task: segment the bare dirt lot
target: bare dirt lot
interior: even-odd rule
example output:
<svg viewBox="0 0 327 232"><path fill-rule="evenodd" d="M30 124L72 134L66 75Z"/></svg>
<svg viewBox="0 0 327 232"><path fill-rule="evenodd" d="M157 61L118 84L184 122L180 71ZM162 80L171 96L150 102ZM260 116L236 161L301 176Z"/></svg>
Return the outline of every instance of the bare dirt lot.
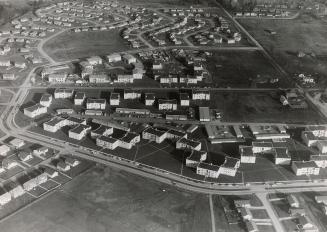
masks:
<svg viewBox="0 0 327 232"><path fill-rule="evenodd" d="M80 176L64 187L62 191L58 191L28 208L22 211L15 216L5 221L1 225L1 232L14 232L18 231L22 232L33 231L43 232L48 231L57 232L83 232L90 231L94 232L109 231L119 231L123 232L138 231L158 231L162 232L169 231L202 232L211 231L210 213L208 196L178 190L174 188L119 171L107 168L94 168L84 175Z"/></svg>

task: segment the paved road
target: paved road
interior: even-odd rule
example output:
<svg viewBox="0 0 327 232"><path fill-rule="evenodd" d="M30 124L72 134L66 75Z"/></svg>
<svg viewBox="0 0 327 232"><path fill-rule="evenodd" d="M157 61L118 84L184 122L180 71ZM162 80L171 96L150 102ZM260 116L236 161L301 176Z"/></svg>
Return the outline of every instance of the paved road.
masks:
<svg viewBox="0 0 327 232"><path fill-rule="evenodd" d="M273 225L275 229L275 231L281 232L285 232L285 230L278 218L278 217L275 212L267 198L267 193L258 193L257 195L259 199L260 199L263 204L264 208L266 209L269 216L272 221Z"/></svg>

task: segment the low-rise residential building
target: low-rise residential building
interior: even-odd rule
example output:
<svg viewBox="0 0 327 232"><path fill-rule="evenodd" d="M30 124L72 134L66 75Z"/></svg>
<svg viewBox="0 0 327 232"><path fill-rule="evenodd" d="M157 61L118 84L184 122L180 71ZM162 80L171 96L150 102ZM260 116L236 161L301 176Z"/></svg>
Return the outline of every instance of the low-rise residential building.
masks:
<svg viewBox="0 0 327 232"><path fill-rule="evenodd" d="M69 166L74 167L78 166L81 162L79 160L72 157L65 157L65 161L64 162L69 165Z"/></svg>
<svg viewBox="0 0 327 232"><path fill-rule="evenodd" d="M239 150L241 158L241 163L255 163L256 161L256 154L254 154L252 147L253 146L239 146Z"/></svg>
<svg viewBox="0 0 327 232"><path fill-rule="evenodd" d="M101 136L97 138L96 139L96 145L98 146L112 150L116 149L119 145L119 140L111 137L105 136Z"/></svg>
<svg viewBox="0 0 327 232"><path fill-rule="evenodd" d="M317 165L314 161L293 161L291 166L292 168L292 169L297 176L306 175L319 175L320 168Z"/></svg>
<svg viewBox="0 0 327 232"><path fill-rule="evenodd" d="M72 129L70 129L68 133L69 137L70 138L78 140L82 140L88 133L91 129L91 126L80 124L78 125Z"/></svg>
<svg viewBox="0 0 327 232"><path fill-rule="evenodd" d="M16 77L14 73L3 73L2 75L2 79L5 80L15 80Z"/></svg>
<svg viewBox="0 0 327 232"><path fill-rule="evenodd" d="M12 139L9 143L11 145L15 148L18 149L24 146L25 145L25 141L21 139L17 138Z"/></svg>
<svg viewBox="0 0 327 232"><path fill-rule="evenodd" d="M186 159L186 166L189 167L195 168L200 164L198 163L204 162L207 158L207 152L205 151L187 150L185 150L186 155L184 156L188 157Z"/></svg>
<svg viewBox="0 0 327 232"><path fill-rule="evenodd" d="M66 125L66 119L58 117L55 117L50 120L44 123L43 124L43 129L46 131L54 133L58 131L61 128Z"/></svg>
<svg viewBox="0 0 327 232"><path fill-rule="evenodd" d="M20 151L17 156L18 156L18 157L20 160L25 162L29 160L33 159L33 156L30 152Z"/></svg>
<svg viewBox="0 0 327 232"><path fill-rule="evenodd" d="M120 102L120 94L118 93L111 93L110 96L110 105L113 106L119 106Z"/></svg>
<svg viewBox="0 0 327 232"><path fill-rule="evenodd" d="M326 168L327 166L327 155L311 155L310 158L311 161L314 161L319 168Z"/></svg>
<svg viewBox="0 0 327 232"><path fill-rule="evenodd" d="M177 110L177 100L175 99L168 100L166 99L159 99L158 102L158 109L161 110L173 111Z"/></svg>
<svg viewBox="0 0 327 232"><path fill-rule="evenodd" d="M109 63L118 62L122 60L122 58L120 54L118 53L114 53L109 55L108 54L107 59Z"/></svg>
<svg viewBox="0 0 327 232"><path fill-rule="evenodd" d="M52 98L53 99L51 94L43 94L40 100L40 105L47 107L51 107L50 106L52 102Z"/></svg>
<svg viewBox="0 0 327 232"><path fill-rule="evenodd" d="M62 160L59 160L56 166L56 168L60 171L61 171L65 172L70 170L71 168L71 166L66 163Z"/></svg>
<svg viewBox="0 0 327 232"><path fill-rule="evenodd" d="M289 165L291 162L291 157L288 152L288 149L283 147L277 147L273 149L275 150L274 155L275 164L280 165Z"/></svg>
<svg viewBox="0 0 327 232"><path fill-rule="evenodd" d="M124 89L124 99L137 99L141 98L141 92L139 91L134 90L130 90L126 89L125 91Z"/></svg>
<svg viewBox="0 0 327 232"><path fill-rule="evenodd" d="M29 117L32 118L34 118L43 114L47 113L47 107L44 106L40 104L35 104L35 105L25 108L24 109L24 114Z"/></svg>
<svg viewBox="0 0 327 232"><path fill-rule="evenodd" d="M142 138L147 140L154 141L159 144L163 142L167 137L167 131L159 130L152 127L150 127L146 129L142 132Z"/></svg>
<svg viewBox="0 0 327 232"><path fill-rule="evenodd" d="M52 83L65 83L67 78L67 73L52 73L54 74L49 74L48 79L49 82Z"/></svg>
<svg viewBox="0 0 327 232"><path fill-rule="evenodd" d="M130 64L136 63L137 61L135 57L131 54L124 54L122 57L122 59L125 63Z"/></svg>
<svg viewBox="0 0 327 232"><path fill-rule="evenodd" d="M77 92L75 95L74 100L74 104L80 106L81 104L82 106L86 98L86 94L83 92Z"/></svg>
<svg viewBox="0 0 327 232"><path fill-rule="evenodd" d="M10 147L4 144L3 144L1 145L0 146L0 156L6 156L10 150Z"/></svg>
<svg viewBox="0 0 327 232"><path fill-rule="evenodd" d="M144 102L146 106L150 106L154 104L155 102L155 94L153 93L145 93L144 98Z"/></svg>
<svg viewBox="0 0 327 232"><path fill-rule="evenodd" d="M202 162L197 166L196 174L212 178L218 178L219 176L219 166L206 163Z"/></svg>
<svg viewBox="0 0 327 232"><path fill-rule="evenodd" d="M87 99L86 106L87 109L104 110L105 110L106 106L106 99Z"/></svg>
<svg viewBox="0 0 327 232"><path fill-rule="evenodd" d="M96 138L100 136L109 136L113 134L113 127L105 126L106 125L101 125L96 129L91 131L91 136L92 138Z"/></svg>
<svg viewBox="0 0 327 232"><path fill-rule="evenodd" d="M10 202L12 198L11 194L1 187L0 188L0 205L2 206Z"/></svg>
<svg viewBox="0 0 327 232"><path fill-rule="evenodd" d="M22 186L19 184L15 182L11 181L7 182L4 186L4 189L9 193L11 194L12 199L14 199L18 198L18 197L23 195L25 192Z"/></svg>
<svg viewBox="0 0 327 232"><path fill-rule="evenodd" d="M210 92L206 90L192 90L192 100L208 100L206 101L210 100Z"/></svg>
<svg viewBox="0 0 327 232"><path fill-rule="evenodd" d="M291 207L295 208L299 208L300 206L300 205L299 201L295 195L291 194L289 194L286 199L287 199L288 202Z"/></svg>
<svg viewBox="0 0 327 232"><path fill-rule="evenodd" d="M189 139L186 138L183 138L179 139L176 143L176 149L188 149L200 151L201 149L201 142L196 141Z"/></svg>
<svg viewBox="0 0 327 232"><path fill-rule="evenodd" d="M190 104L190 98L188 93L180 93L179 95L180 105L183 106L189 106Z"/></svg>
<svg viewBox="0 0 327 232"><path fill-rule="evenodd" d="M210 111L209 107L199 107L199 118L200 122L207 122L211 121L210 112Z"/></svg>
<svg viewBox="0 0 327 232"><path fill-rule="evenodd" d="M236 158L226 156L225 159L224 163L220 166L219 170L219 174L221 174L229 176L235 176L238 168L239 168L240 164L240 160Z"/></svg>
<svg viewBox="0 0 327 232"><path fill-rule="evenodd" d="M57 99L63 99L72 98L74 94L74 90L73 89L69 89L59 88L55 90L54 94L54 98Z"/></svg>
<svg viewBox="0 0 327 232"><path fill-rule="evenodd" d="M93 56L89 58L87 58L87 62L91 65L93 66L97 65L101 65L103 60L102 59L101 57L97 56Z"/></svg>
<svg viewBox="0 0 327 232"><path fill-rule="evenodd" d="M89 82L92 83L109 83L111 80L108 75L102 74L90 74L89 77Z"/></svg>

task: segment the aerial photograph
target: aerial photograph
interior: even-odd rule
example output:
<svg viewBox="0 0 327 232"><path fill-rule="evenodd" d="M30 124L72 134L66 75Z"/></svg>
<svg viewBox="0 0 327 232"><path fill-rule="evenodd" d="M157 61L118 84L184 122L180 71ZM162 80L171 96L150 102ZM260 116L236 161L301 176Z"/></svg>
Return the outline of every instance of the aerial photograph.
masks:
<svg viewBox="0 0 327 232"><path fill-rule="evenodd" d="M327 232L327 0L0 0L0 232Z"/></svg>

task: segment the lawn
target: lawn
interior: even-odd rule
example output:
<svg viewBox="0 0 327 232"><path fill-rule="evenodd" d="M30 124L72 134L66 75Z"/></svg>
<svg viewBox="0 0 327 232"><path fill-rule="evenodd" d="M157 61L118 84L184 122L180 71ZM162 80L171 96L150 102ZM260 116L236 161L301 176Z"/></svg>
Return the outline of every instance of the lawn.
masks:
<svg viewBox="0 0 327 232"><path fill-rule="evenodd" d="M212 56L208 60L206 65L209 71L212 75L212 79L214 86L224 88L229 87L234 88L267 87L265 88L290 87L286 80L282 79L280 74L259 51L230 51L226 52L220 51L218 52L214 52ZM269 83L269 79L279 78L279 83Z"/></svg>
<svg viewBox="0 0 327 232"><path fill-rule="evenodd" d="M326 19L322 18L316 18L309 15L301 15L300 17L294 20L268 20L246 19L239 19L240 22L254 37L275 59L289 74L302 73L317 74L320 78L320 84L323 84L326 88L327 80L322 76L326 76L327 72L326 58L327 46L326 44L327 32L325 28L326 23ZM300 58L296 55L301 51L307 54L304 58ZM277 35L272 35L266 32L269 30L276 31ZM309 55L313 52L313 56Z"/></svg>
<svg viewBox="0 0 327 232"><path fill-rule="evenodd" d="M44 46L45 51L52 57L56 60L60 61L80 58L87 57L94 55L105 55L110 54L114 52L120 52L125 50L129 50L130 48L123 39L119 36L119 30L115 29L116 30L104 31L94 31L77 33L71 32L66 32L51 40L47 42Z"/></svg>
<svg viewBox="0 0 327 232"><path fill-rule="evenodd" d="M120 231L124 232L131 231L143 232L154 231L161 231L165 232L172 231L208 232L211 231L211 225L209 203L208 196L179 190L172 187L120 171L108 168L95 167L66 185L61 192L58 191L53 194L23 210L14 217L10 218L2 223L2 232L20 231L21 232L34 231L43 232L48 231L59 232L66 232L77 231L81 232L92 231Z"/></svg>

